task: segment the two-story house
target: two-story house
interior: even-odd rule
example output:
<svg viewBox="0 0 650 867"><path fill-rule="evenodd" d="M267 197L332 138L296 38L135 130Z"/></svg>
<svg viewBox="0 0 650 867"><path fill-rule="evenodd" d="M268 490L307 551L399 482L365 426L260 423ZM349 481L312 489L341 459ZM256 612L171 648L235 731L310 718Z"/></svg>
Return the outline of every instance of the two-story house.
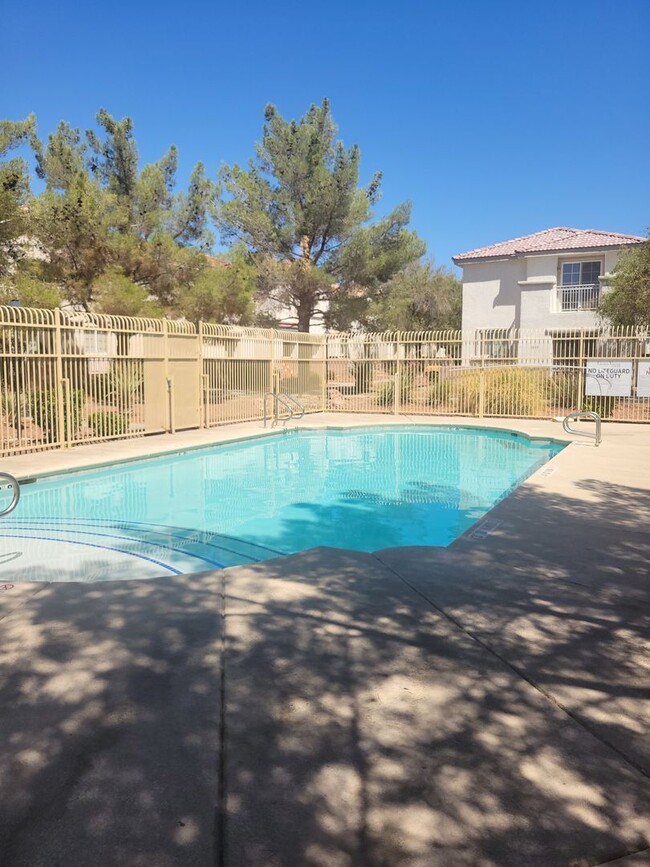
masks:
<svg viewBox="0 0 650 867"><path fill-rule="evenodd" d="M581 328L589 329L598 326L597 310L601 296L614 269L620 252L624 248L641 243L646 239L636 236L600 231L558 227L459 254L452 259L463 271L462 326L463 330L510 329L540 329L549 333Z"/></svg>

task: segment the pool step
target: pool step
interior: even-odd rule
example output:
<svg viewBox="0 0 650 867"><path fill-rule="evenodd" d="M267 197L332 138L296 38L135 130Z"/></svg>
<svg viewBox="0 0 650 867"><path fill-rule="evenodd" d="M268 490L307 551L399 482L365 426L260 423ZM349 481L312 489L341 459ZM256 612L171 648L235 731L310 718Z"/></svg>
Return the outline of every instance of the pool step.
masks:
<svg viewBox="0 0 650 867"><path fill-rule="evenodd" d="M122 580L218 569L274 558L283 553L247 541L208 532L136 522L117 522L106 520L75 521L73 525L63 519L26 519L5 521L0 529L0 579L15 581L47 580L56 581L71 581Z"/></svg>

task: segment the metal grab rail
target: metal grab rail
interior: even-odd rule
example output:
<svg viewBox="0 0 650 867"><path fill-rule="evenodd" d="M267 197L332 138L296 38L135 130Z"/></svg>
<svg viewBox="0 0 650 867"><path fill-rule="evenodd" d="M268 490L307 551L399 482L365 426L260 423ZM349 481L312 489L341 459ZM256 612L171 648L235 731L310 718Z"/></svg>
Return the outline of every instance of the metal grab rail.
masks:
<svg viewBox="0 0 650 867"><path fill-rule="evenodd" d="M0 471L0 485L3 481L8 482L13 491L13 495L12 500L8 507L1 511L0 512L0 517L7 515L15 509L20 499L20 487L18 481L11 475Z"/></svg>
<svg viewBox="0 0 650 867"><path fill-rule="evenodd" d="M295 415L296 419L300 419L304 416L305 412L305 408L303 404L294 397L286 393L280 393L278 396L286 399L299 408L300 414L296 416ZM294 417L295 413L291 413L290 419Z"/></svg>
<svg viewBox="0 0 650 867"><path fill-rule="evenodd" d="M596 413L592 411L575 411L568 414L562 421L563 430L571 434L595 439L594 445L597 447L602 441L601 428L602 421L600 416ZM577 420L581 418L588 418L595 421L596 425L596 429L595 433L584 431L579 431L569 425L570 420Z"/></svg>
<svg viewBox="0 0 650 867"><path fill-rule="evenodd" d="M284 420L284 423L292 419L294 414L291 404L284 400L282 396L277 393L269 392L264 395L263 409L264 417L263 426L267 428L267 422L271 417L271 427L275 427L278 423L279 419L278 408L278 403L282 403L289 411L289 415L287 419ZM273 400L273 413L270 417L267 411L267 400L270 396Z"/></svg>
<svg viewBox="0 0 650 867"><path fill-rule="evenodd" d="M299 419L303 417L305 413L305 408L297 399L292 396L285 393L278 393L268 392L264 394L263 403L264 427L267 427L267 422L270 417L267 411L267 400L270 396L273 400L273 413L271 423L271 428L279 423L278 404L282 404L287 409L289 413L288 417L284 419L284 425L295 417ZM300 414L296 416L294 406L298 408Z"/></svg>
<svg viewBox="0 0 650 867"><path fill-rule="evenodd" d="M294 416L294 411L290 402L285 399L285 395L279 393L275 395L275 413L273 425L274 427L279 421L278 404L282 404L289 412L289 416L283 420L283 424L286 425L287 421L291 421Z"/></svg>

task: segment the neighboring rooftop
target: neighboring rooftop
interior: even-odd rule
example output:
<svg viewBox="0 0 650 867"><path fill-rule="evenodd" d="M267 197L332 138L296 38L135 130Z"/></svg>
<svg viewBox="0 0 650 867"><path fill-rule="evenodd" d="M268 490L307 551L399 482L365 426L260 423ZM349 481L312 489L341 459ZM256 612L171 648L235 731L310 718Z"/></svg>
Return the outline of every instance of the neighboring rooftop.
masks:
<svg viewBox="0 0 650 867"><path fill-rule="evenodd" d="M608 247L618 247L645 242L645 238L638 236L594 230L588 230L563 227L556 227L521 237L462 253L452 257L454 263L459 264L463 262L479 259L514 257L523 254L576 250L602 249Z"/></svg>

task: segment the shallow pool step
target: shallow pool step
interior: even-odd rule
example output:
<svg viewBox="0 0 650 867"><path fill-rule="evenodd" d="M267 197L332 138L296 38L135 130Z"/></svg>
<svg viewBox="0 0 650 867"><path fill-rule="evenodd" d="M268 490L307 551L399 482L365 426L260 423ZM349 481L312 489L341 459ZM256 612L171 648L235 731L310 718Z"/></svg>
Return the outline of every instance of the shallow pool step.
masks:
<svg viewBox="0 0 650 867"><path fill-rule="evenodd" d="M123 580L219 569L279 557L281 552L231 537L194 530L141 523L88 520L71 523L64 520L35 519L5 521L0 528L0 580L17 582L38 580L71 581Z"/></svg>

